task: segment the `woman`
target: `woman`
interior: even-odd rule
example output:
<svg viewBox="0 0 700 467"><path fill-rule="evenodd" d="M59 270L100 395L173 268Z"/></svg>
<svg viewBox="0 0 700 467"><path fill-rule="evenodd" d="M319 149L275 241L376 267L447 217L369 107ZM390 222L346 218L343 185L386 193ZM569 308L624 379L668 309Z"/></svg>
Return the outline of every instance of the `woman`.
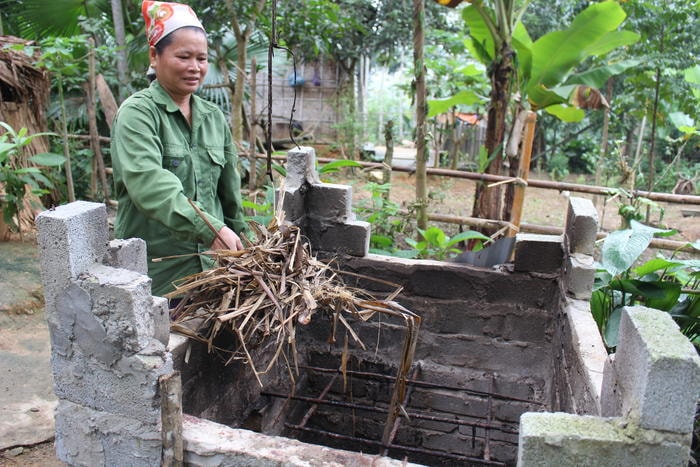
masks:
<svg viewBox="0 0 700 467"><path fill-rule="evenodd" d="M226 119L219 108L193 94L203 82L208 68L208 50L205 30L189 6L175 3L143 1L142 8L149 43L150 69L156 75L150 87L134 94L121 105L113 125L111 149L116 194L119 205L115 225L115 237L120 238L140 237L147 242L149 276L153 279L153 295L163 295L173 290L173 281L213 266L213 260L209 256L197 254L212 249L238 250L244 248L239 235L245 228L241 207L240 177L237 171L237 157ZM172 256L176 258L153 262L155 258Z"/></svg>

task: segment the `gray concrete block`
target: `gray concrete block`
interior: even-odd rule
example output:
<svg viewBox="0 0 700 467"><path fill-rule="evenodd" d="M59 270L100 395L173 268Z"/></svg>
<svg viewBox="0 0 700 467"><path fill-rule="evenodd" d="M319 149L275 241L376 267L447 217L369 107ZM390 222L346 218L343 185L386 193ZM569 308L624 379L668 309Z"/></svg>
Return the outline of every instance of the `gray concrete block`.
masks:
<svg viewBox="0 0 700 467"><path fill-rule="evenodd" d="M571 296L577 299L590 299L591 297L596 269L595 265L595 261L593 257L579 253L572 253L567 258L565 278L567 291Z"/></svg>
<svg viewBox="0 0 700 467"><path fill-rule="evenodd" d="M156 319L153 298L151 294L151 279L144 275L124 269L117 269L100 264L96 264L87 269L77 282L79 286L90 294L91 304L91 314L99 325L95 327L96 331L106 332L102 338L105 343L114 346L127 355L134 354L149 346L156 333ZM157 316L159 334L162 338L164 316L160 309ZM88 349L84 349L87 355L93 353Z"/></svg>
<svg viewBox="0 0 700 467"><path fill-rule="evenodd" d="M526 413L521 416L517 466L522 467L536 466L541 467L551 466L624 467L632 466L645 467L672 466L686 466L690 459L689 438L675 434L642 429L622 419L583 416L561 413Z"/></svg>
<svg viewBox="0 0 700 467"><path fill-rule="evenodd" d="M162 446L160 430L157 423L144 423L119 414L97 411L66 401L60 401L56 411L56 452L58 459L72 466L119 466L148 467L160 465Z"/></svg>
<svg viewBox="0 0 700 467"><path fill-rule="evenodd" d="M591 200L585 198L575 197L570 197L567 214L565 229L565 234L568 240L569 247L569 251L573 253L579 253L587 255L593 255L595 247L596 236L598 231L598 214L596 209Z"/></svg>
<svg viewBox="0 0 700 467"><path fill-rule="evenodd" d="M183 419L184 461L186 465L267 467L280 465L289 466L372 466L380 467L417 466L415 464L380 456L334 449L318 445L305 443L292 439L261 434L246 430L237 429L185 415Z"/></svg>
<svg viewBox="0 0 700 467"><path fill-rule="evenodd" d="M618 417L622 416L622 404L619 384L614 362L615 358L615 354L611 354L606 360L604 366L603 377L601 387L601 398L600 402L601 408L601 416L608 417Z"/></svg>
<svg viewBox="0 0 700 467"><path fill-rule="evenodd" d="M152 314L153 318L153 337L167 347L170 337L170 317L168 299L161 297L155 297L154 295L153 300Z"/></svg>
<svg viewBox="0 0 700 467"><path fill-rule="evenodd" d="M108 412L149 424L156 424L160 419L160 397L158 391L158 377L173 371L172 362L167 354L163 355L164 350L161 346L161 355L135 355L118 360L112 368L98 364L87 355L77 352L70 359L54 354L52 358L54 385L54 392L59 399L98 411Z"/></svg>
<svg viewBox="0 0 700 467"><path fill-rule="evenodd" d="M568 375L579 414L586 413L592 415L601 415L601 393L603 384L604 370L607 359L607 353L597 326L592 316L588 302L577 300L567 302L565 310L567 333L569 344L564 347L563 351L568 353L566 357L568 364Z"/></svg>
<svg viewBox="0 0 700 467"><path fill-rule="evenodd" d="M353 256L363 256L367 254L369 250L370 234L370 224L363 221L352 221L347 223L341 224L322 225L320 230L314 230L318 237L316 243L311 243L312 248L327 252L347 254Z"/></svg>
<svg viewBox="0 0 700 467"><path fill-rule="evenodd" d="M564 256L562 236L519 233L516 237L514 265L515 271L522 272L556 273L560 271L563 267Z"/></svg>
<svg viewBox="0 0 700 467"><path fill-rule="evenodd" d="M287 173L285 180L285 189L290 190L295 190L306 184L310 184L321 183L316 168L316 157L314 148L310 147L297 147L287 152L287 163L286 167Z"/></svg>
<svg viewBox="0 0 700 467"><path fill-rule="evenodd" d="M343 223L349 220L354 220L354 215L352 211L352 189L349 185L344 185L325 183L311 185L311 189L306 193L306 214L321 220L323 222L334 222Z"/></svg>
<svg viewBox="0 0 700 467"><path fill-rule="evenodd" d="M700 360L694 347L686 337L682 335L677 325L668 313L644 307L624 307L620 324L618 345L614 361L614 368L621 401L622 416L639 421L640 426L644 428L682 433L692 433L696 405L700 388Z"/></svg>
<svg viewBox="0 0 700 467"><path fill-rule="evenodd" d="M75 279L91 265L101 261L106 250L109 239L106 208L104 204L78 201L40 213L36 220L40 257L42 282L46 299L46 312L49 318L55 311L55 295L69 285L71 279Z"/></svg>
<svg viewBox="0 0 700 467"><path fill-rule="evenodd" d="M146 275L148 271L146 251L146 244L144 240L137 238L129 239L114 239L109 242L105 256L103 260L103 264L117 268L127 269L133 271Z"/></svg>
<svg viewBox="0 0 700 467"><path fill-rule="evenodd" d="M285 214L285 220L291 223L298 225L302 223L305 217L305 202L304 193L298 188L290 188L285 186L283 193L282 208Z"/></svg>

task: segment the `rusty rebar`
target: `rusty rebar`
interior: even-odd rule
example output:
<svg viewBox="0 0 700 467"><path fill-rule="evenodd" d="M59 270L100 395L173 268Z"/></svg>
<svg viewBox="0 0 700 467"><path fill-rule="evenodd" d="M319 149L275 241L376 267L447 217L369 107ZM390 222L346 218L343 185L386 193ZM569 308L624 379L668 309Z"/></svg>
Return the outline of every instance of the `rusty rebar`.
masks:
<svg viewBox="0 0 700 467"><path fill-rule="evenodd" d="M390 444L387 448L396 450L456 460L473 464L497 466L505 466L508 465L502 462L467 456L460 455L439 451L397 444ZM285 423L286 428L315 433L323 435L332 438L348 441L358 442L373 446L383 447L382 442L348 435L345 435L315 428L303 427L293 424Z"/></svg>
<svg viewBox="0 0 700 467"><path fill-rule="evenodd" d="M260 394L264 396L289 399L304 402L350 409L363 410L370 412L385 414L389 410L384 408L340 401L329 399L321 399L303 396L292 395L276 393L268 391L262 391ZM456 425L474 427L486 429L493 429L504 433L517 435L518 431L506 426L489 425L485 423L469 421L457 418L451 418L427 415L419 413L407 412L409 418L438 422L448 423ZM503 441L509 444L518 444L505 441Z"/></svg>
<svg viewBox="0 0 700 467"><path fill-rule="evenodd" d="M307 411L302 419L299 423L300 426L305 426L309 419L314 414L318 407L318 403L314 403ZM338 376L337 372L331 379L319 396L319 400L325 400L325 398L335 382Z"/></svg>
<svg viewBox="0 0 700 467"><path fill-rule="evenodd" d="M496 399L533 404L544 407L545 403L533 400L524 399L497 393L490 393L486 391L480 391L456 386L444 385L411 379L409 379L409 385L413 385L419 387L438 389L463 392L467 394L488 398L490 396ZM395 380L394 376L387 375L376 373L347 370L346 373L350 375L371 378L390 380ZM314 371L330 373L340 371L336 369L317 367L306 365L299 365L300 368L306 369Z"/></svg>

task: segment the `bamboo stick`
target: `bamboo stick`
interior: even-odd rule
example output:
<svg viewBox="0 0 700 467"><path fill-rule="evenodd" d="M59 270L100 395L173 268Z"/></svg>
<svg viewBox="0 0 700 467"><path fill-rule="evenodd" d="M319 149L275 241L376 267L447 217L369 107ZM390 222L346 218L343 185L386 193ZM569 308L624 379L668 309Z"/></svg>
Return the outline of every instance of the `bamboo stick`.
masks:
<svg viewBox="0 0 700 467"><path fill-rule="evenodd" d="M599 186L575 184L573 183L531 179L527 182L529 187L594 194L609 195L614 188ZM442 176L490 182L509 181L513 177L477 173L458 170L427 168L428 175ZM700 204L700 196L694 195L679 195L667 193L651 192L640 190L635 190L631 193L635 196L642 196L654 201L682 204ZM384 164L361 161L357 161L360 165L372 169L381 169ZM414 168L392 165L392 171L413 173ZM318 162L326 163L336 160L329 158L317 158ZM276 160L286 160L286 156L272 156Z"/></svg>
<svg viewBox="0 0 700 467"><path fill-rule="evenodd" d="M508 237L513 237L519 231L519 227L521 222L522 212L530 165L536 122L536 114L529 110L526 117L524 132L524 138L522 142L522 152L519 163L517 178L525 183L516 182L514 189L514 195L512 208L510 225L506 235Z"/></svg>

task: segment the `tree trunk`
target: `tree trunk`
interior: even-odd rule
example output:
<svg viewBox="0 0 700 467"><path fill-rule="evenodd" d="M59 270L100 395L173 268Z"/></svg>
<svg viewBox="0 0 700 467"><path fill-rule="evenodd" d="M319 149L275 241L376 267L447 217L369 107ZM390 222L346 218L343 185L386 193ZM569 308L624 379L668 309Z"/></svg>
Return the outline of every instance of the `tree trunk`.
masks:
<svg viewBox="0 0 700 467"><path fill-rule="evenodd" d="M111 5L117 50L117 74L120 84L118 97L120 102L126 98L128 64L125 44L126 46L125 30L121 0L111 0Z"/></svg>
<svg viewBox="0 0 700 467"><path fill-rule="evenodd" d="M248 187L251 192L256 188L257 181L256 140L256 127L257 123L256 112L256 92L257 94L256 70L257 66L255 57L253 57L251 61L250 84L250 107L249 130L249 174Z"/></svg>
<svg viewBox="0 0 700 467"><path fill-rule="evenodd" d="M243 139L243 124L242 119L244 92L246 78L245 73L247 58L247 52L248 34L245 33L241 34L236 34L237 59L236 76L236 80L234 87L231 110L231 128L233 140L236 145L240 145Z"/></svg>
<svg viewBox="0 0 700 467"><path fill-rule="evenodd" d="M386 151L384 157L383 176L382 180L384 184L391 184L391 179L394 148L394 141L393 120L388 120L385 126L384 131ZM390 188L383 195L385 200L389 200L390 196Z"/></svg>
<svg viewBox="0 0 700 467"><path fill-rule="evenodd" d="M492 86L488 116L485 145L488 156L493 158L485 173L500 175L503 162L503 143L505 138L506 120L513 69L512 59L513 51L508 44L504 43L499 53L499 58L494 62L490 75ZM473 212L473 217L503 220L502 205L502 190L501 186L489 188L483 183L478 183L476 189Z"/></svg>
<svg viewBox="0 0 700 467"><path fill-rule="evenodd" d="M95 168L94 172L96 172L101 184L104 200L109 204L109 185L107 181L104 161L100 146L99 137L97 126L95 93L96 85L96 68L95 59L94 40L90 37L89 42L90 46L88 59L89 69L88 81L85 85L87 101L87 106L88 123L90 138L90 144L94 154Z"/></svg>
<svg viewBox="0 0 700 467"><path fill-rule="evenodd" d="M416 98L416 189L417 223L418 228L427 229L427 183L426 166L428 157L425 130L427 110L424 56L424 31L425 23L424 0L413 0L413 20L414 36L413 40L414 50L414 74Z"/></svg>
<svg viewBox="0 0 700 467"><path fill-rule="evenodd" d="M608 151L609 126L610 118L610 108L606 107L604 110L604 117L600 150L597 161L595 173L595 185L600 185L601 183L603 165ZM612 102L613 79L609 78L607 82L607 87L606 98L608 102ZM599 202L602 198L596 196L596 201Z"/></svg>
<svg viewBox="0 0 700 467"><path fill-rule="evenodd" d="M661 68L656 69L655 77L656 81L655 86L654 101L652 111L651 133L650 137L648 170L649 170L647 187L649 191L653 190L655 171L655 145L657 126L657 115L659 102L661 75ZM647 222L648 220L648 209L647 211Z"/></svg>

